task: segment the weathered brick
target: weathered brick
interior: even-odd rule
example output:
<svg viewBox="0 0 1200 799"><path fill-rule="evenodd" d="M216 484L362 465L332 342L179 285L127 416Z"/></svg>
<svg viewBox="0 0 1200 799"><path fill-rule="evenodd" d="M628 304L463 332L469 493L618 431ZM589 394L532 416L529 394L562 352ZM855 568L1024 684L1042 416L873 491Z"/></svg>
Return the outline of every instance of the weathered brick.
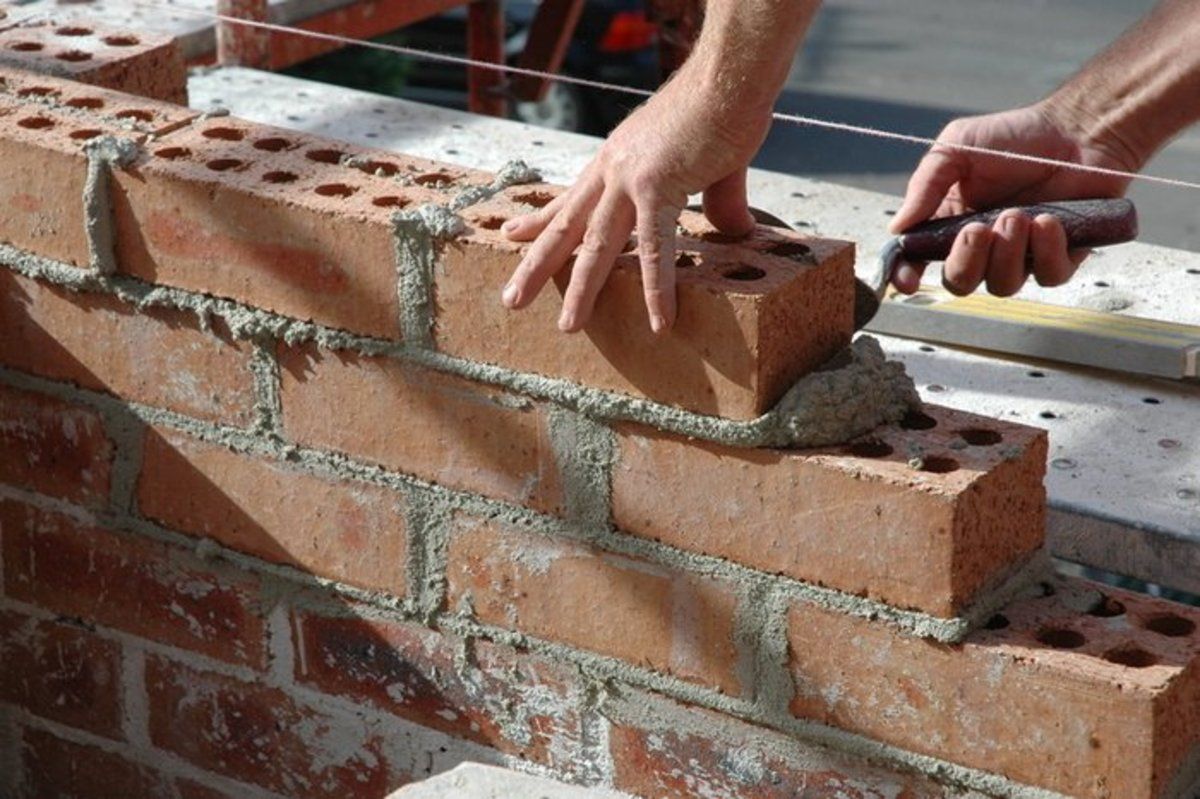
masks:
<svg viewBox="0 0 1200 799"><path fill-rule="evenodd" d="M612 723L608 747L614 762L614 786L620 790L655 799L692 799L696 797L736 797L740 799L962 799L979 795L941 787L929 779L888 769L861 758L831 750L703 709L682 705L659 696L633 692L605 706Z"/></svg>
<svg viewBox="0 0 1200 799"><path fill-rule="evenodd" d="M884 427L849 446L809 450L738 449L690 440L630 424L618 428L619 459L613 477L613 519L622 530L688 550L723 557L745 565L941 616L954 615L1037 551L1044 540L1046 436L1042 431L931 406L900 424ZM924 459L919 468L909 463L915 456Z"/></svg>
<svg viewBox="0 0 1200 799"><path fill-rule="evenodd" d="M349 145L224 117L175 132L133 165L115 175L114 202L119 270L148 281L226 297L274 312L370 336L399 339L400 326L392 215L400 208L449 199L423 182L431 163L394 154L357 149ZM467 179L461 169L445 177ZM350 157L358 167L339 162Z"/></svg>
<svg viewBox="0 0 1200 799"><path fill-rule="evenodd" d="M126 132L160 136L185 125L200 116L201 112L168 102L84 82L4 66L0 55L0 101L6 108L51 109L65 113L82 124L92 120L118 126ZM0 45L0 54L7 52Z"/></svg>
<svg viewBox="0 0 1200 799"><path fill-rule="evenodd" d="M589 386L644 397L697 412L741 419L755 418L770 408L797 378L829 359L849 343L852 330L854 245L762 229L736 244L683 237L679 240L681 268L677 270L678 318L669 335L653 335L647 321L637 256L621 255L596 301L595 314L583 334L569 337L553 334L568 273L564 271L531 306L513 314L499 303L499 294L523 255L526 246L509 242L497 228L507 219L530 210L519 199L544 196L547 188L522 186L467 212L471 230L442 249L436 267L436 346L448 354L579 382ZM779 253L811 252L812 262Z"/></svg>
<svg viewBox="0 0 1200 799"><path fill-rule="evenodd" d="M797 689L790 708L795 715L862 734L905 749L942 758L1082 799L1152 799L1178 795L1167 786L1196 750L1200 735L1200 611L1076 580L1062 580L1010 605L961 645L949 646L899 635L887 626L797 603L791 610L789 625L791 668Z"/></svg>
<svg viewBox="0 0 1200 799"><path fill-rule="evenodd" d="M322 351L315 347L280 347L282 419L286 437L304 445L336 451L451 488L465 490L555 513L562 508L561 481L549 442L546 415L539 406L500 391L391 359Z"/></svg>
<svg viewBox="0 0 1200 799"><path fill-rule="evenodd" d="M0 700L20 707L38 716L114 739L122 739L119 678L121 651L117 644L75 627L38 620L16 612L0 611L0 662L3 666L0 681Z"/></svg>
<svg viewBox="0 0 1200 799"><path fill-rule="evenodd" d="M251 347L232 339L218 321L209 333L201 330L193 314L167 309L138 309L109 295L75 293L0 269L0 364L52 379L72 382L84 387L205 419L245 427L255 420L253 379L250 369Z"/></svg>
<svg viewBox="0 0 1200 799"><path fill-rule="evenodd" d="M452 609L469 600L476 616L484 622L609 655L735 695L743 693L739 670L739 653L734 633L737 600L732 587L724 582L681 573L640 560L604 552L583 544L549 537L459 515L450 544L447 567L448 603Z"/></svg>
<svg viewBox="0 0 1200 799"><path fill-rule="evenodd" d="M43 73L181 105L187 105L187 74L181 50L174 39L168 36L144 31L130 31L77 20L28 22L0 31L0 65Z"/></svg>
<svg viewBox="0 0 1200 799"><path fill-rule="evenodd" d="M316 798L356 796L384 796L391 788L388 767L381 754L382 742L360 719L335 717L299 702L279 689L204 672L153 655L147 658L145 679L149 700L149 723L152 745L175 754L208 771L288 795Z"/></svg>
<svg viewBox="0 0 1200 799"><path fill-rule="evenodd" d="M402 596L405 590L404 577L407 539L404 524L404 500L397 492L361 483L308 475L285 462L238 453L214 444L208 444L172 430L154 429L146 433L137 497L140 514L179 531L214 539L233 549L333 579Z"/></svg>
<svg viewBox="0 0 1200 799"><path fill-rule="evenodd" d="M228 576L219 574L193 556L157 542L78 523L72 519L12 501L0 501L0 525L3 529L4 588L8 596L63 614L236 663L260 667L265 665L264 623L260 613L257 581L249 575Z"/></svg>
<svg viewBox="0 0 1200 799"><path fill-rule="evenodd" d="M95 797L163 797L172 795L170 781L150 768L130 761L120 755L94 746L67 741L40 730L24 728L23 737L24 792L19 799L80 799Z"/></svg>
<svg viewBox="0 0 1200 799"><path fill-rule="evenodd" d="M106 504L108 500L111 468L115 447L108 437L101 417L92 410L42 395L0 385L0 483L6 483L48 495L88 504Z"/></svg>
<svg viewBox="0 0 1200 799"><path fill-rule="evenodd" d="M296 679L322 692L369 704L421 725L556 768L572 770L576 767L582 728L578 708L581 690L571 669L535 655L485 641L474 641L471 657L461 660L463 640L414 625L369 618L337 617L299 610L295 615Z"/></svg>

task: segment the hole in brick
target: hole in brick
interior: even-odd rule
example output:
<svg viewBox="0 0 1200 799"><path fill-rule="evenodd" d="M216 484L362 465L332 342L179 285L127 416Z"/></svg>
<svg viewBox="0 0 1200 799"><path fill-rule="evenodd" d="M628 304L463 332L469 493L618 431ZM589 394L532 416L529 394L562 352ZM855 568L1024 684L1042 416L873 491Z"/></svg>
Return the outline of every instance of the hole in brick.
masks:
<svg viewBox="0 0 1200 799"><path fill-rule="evenodd" d="M189 157L192 151L183 147L166 147L153 152L156 157L172 160Z"/></svg>
<svg viewBox="0 0 1200 799"><path fill-rule="evenodd" d="M492 216L478 220L476 223L478 227L489 230L496 230L500 229L506 220L502 217L496 216Z"/></svg>
<svg viewBox="0 0 1200 799"><path fill-rule="evenodd" d="M920 411L909 411L901 420L900 425L902 429L911 430L926 430L931 429L937 426L937 420L930 416Z"/></svg>
<svg viewBox="0 0 1200 799"><path fill-rule="evenodd" d="M747 236L735 236L715 231L709 231L700 235L701 240L711 243L726 244L735 243L744 240Z"/></svg>
<svg viewBox="0 0 1200 799"><path fill-rule="evenodd" d="M855 457L868 458L882 458L893 454L894 448L885 442L877 440L869 440L851 444L847 449L847 453Z"/></svg>
<svg viewBox="0 0 1200 799"><path fill-rule="evenodd" d="M138 109L131 109L118 112L115 117L121 119L131 119L146 122L151 122L154 118L154 114L149 111Z"/></svg>
<svg viewBox="0 0 1200 799"><path fill-rule="evenodd" d="M71 132L69 135L70 138L76 140L88 140L102 135L103 131L96 129L82 129Z"/></svg>
<svg viewBox="0 0 1200 799"><path fill-rule="evenodd" d="M205 166L214 171L228 171L243 166L243 162L237 159L215 159L207 162Z"/></svg>
<svg viewBox="0 0 1200 799"><path fill-rule="evenodd" d="M80 50L69 50L57 54L55 57L59 60L75 63L87 61L92 59L92 54L88 52Z"/></svg>
<svg viewBox="0 0 1200 799"><path fill-rule="evenodd" d="M983 627L989 630L997 630L1004 629L1010 626L1010 622L1008 618L1002 614L995 614L987 620Z"/></svg>
<svg viewBox="0 0 1200 799"><path fill-rule="evenodd" d="M139 39L133 36L127 35L113 35L102 38L102 41L109 46L118 47L124 47L133 46L139 44Z"/></svg>
<svg viewBox="0 0 1200 799"><path fill-rule="evenodd" d="M305 153L306 158L316 162L330 164L338 164L345 154L344 152L328 149L318 149L309 151Z"/></svg>
<svg viewBox="0 0 1200 799"><path fill-rule="evenodd" d="M944 474L951 473L959 469L959 464L956 459L945 456L930 456L923 459L922 464L921 471L938 474Z"/></svg>
<svg viewBox="0 0 1200 799"><path fill-rule="evenodd" d="M263 180L267 182L281 184L295 182L299 177L294 173L286 171L271 171L263 174Z"/></svg>
<svg viewBox="0 0 1200 799"><path fill-rule="evenodd" d="M17 96L22 97L39 97L54 96L58 94L57 91L48 87L29 87L21 89L17 92Z"/></svg>
<svg viewBox="0 0 1200 799"><path fill-rule="evenodd" d="M1058 628L1048 628L1040 631L1036 637L1039 642L1050 647L1060 649L1076 649L1087 643L1084 635L1074 630Z"/></svg>
<svg viewBox="0 0 1200 799"><path fill-rule="evenodd" d="M1104 653L1103 658L1107 661L1132 668L1144 668L1152 666L1158 662L1158 658L1150 652L1135 646L1127 646L1114 649Z"/></svg>
<svg viewBox="0 0 1200 799"><path fill-rule="evenodd" d="M973 428L960 431L959 436L968 444L974 446L990 446L998 444L1003 440L1002 435L996 431L984 428Z"/></svg>
<svg viewBox="0 0 1200 799"><path fill-rule="evenodd" d="M105 103L101 98L81 97L79 98L73 98L65 102L66 106L77 109L96 110L103 108Z"/></svg>
<svg viewBox="0 0 1200 799"><path fill-rule="evenodd" d="M1193 634L1196 625L1190 620L1174 614L1162 614L1147 620L1144 625L1147 630L1169 637L1183 637Z"/></svg>
<svg viewBox="0 0 1200 799"><path fill-rule="evenodd" d="M692 255L688 253L682 253L677 256L675 263L675 268L689 268L694 267L697 263L697 259Z"/></svg>
<svg viewBox="0 0 1200 799"><path fill-rule="evenodd" d="M244 132L238 129L230 127L214 127L203 130L201 135L207 138L228 141L240 141L244 139Z"/></svg>
<svg viewBox="0 0 1200 799"><path fill-rule="evenodd" d="M333 197L349 197L358 190L345 184L335 183L333 184L324 184L319 186L314 189L316 193L322 196Z"/></svg>
<svg viewBox="0 0 1200 799"><path fill-rule="evenodd" d="M1100 599L1093 607L1088 610L1089 615L1104 618L1110 618L1120 616L1124 614L1126 610L1124 604L1117 600L1106 595L1101 595Z"/></svg>
<svg viewBox="0 0 1200 799"><path fill-rule="evenodd" d="M92 29L78 26L64 26L55 31L56 34L62 36L87 36L93 33Z"/></svg>
<svg viewBox="0 0 1200 799"><path fill-rule="evenodd" d="M759 280L766 276L766 272L760 268L747 265L739 265L722 270L721 275L726 279L743 282L749 282Z"/></svg>
<svg viewBox="0 0 1200 799"><path fill-rule="evenodd" d="M419 175L413 178L414 182L420 185L427 186L439 186L452 183L454 179L452 175L442 172L433 172Z"/></svg>
<svg viewBox="0 0 1200 799"><path fill-rule="evenodd" d="M390 177L400 172L400 167L393 163L384 161L371 160L357 163L353 166L368 174Z"/></svg>
<svg viewBox="0 0 1200 799"><path fill-rule="evenodd" d="M17 42L10 45L10 49L22 52L33 52L40 51L45 48L41 43L35 42Z"/></svg>
<svg viewBox="0 0 1200 799"><path fill-rule="evenodd" d="M543 191L531 191L513 197L514 201L533 207L538 208L544 207L554 200L554 195Z"/></svg>
<svg viewBox="0 0 1200 799"><path fill-rule="evenodd" d="M278 137L269 137L267 138L259 139L253 142L253 147L259 150L271 152L278 152L287 148L292 144L289 140Z"/></svg>
<svg viewBox="0 0 1200 799"><path fill-rule="evenodd" d="M767 253L793 260L803 261L812 259L812 252L810 247L798 242L784 241L771 244L766 250Z"/></svg>
<svg viewBox="0 0 1200 799"><path fill-rule="evenodd" d="M402 197L392 195L376 197L372 200L372 204L378 207L391 208L401 208L406 207L410 201Z"/></svg>
<svg viewBox="0 0 1200 799"><path fill-rule="evenodd" d="M23 128L37 130L53 127L55 123L50 119L43 117L29 117L18 120L17 125Z"/></svg>
<svg viewBox="0 0 1200 799"><path fill-rule="evenodd" d="M1043 581L1039 583L1039 589L1043 597L1050 597L1055 596L1057 592L1055 588L1051 583Z"/></svg>

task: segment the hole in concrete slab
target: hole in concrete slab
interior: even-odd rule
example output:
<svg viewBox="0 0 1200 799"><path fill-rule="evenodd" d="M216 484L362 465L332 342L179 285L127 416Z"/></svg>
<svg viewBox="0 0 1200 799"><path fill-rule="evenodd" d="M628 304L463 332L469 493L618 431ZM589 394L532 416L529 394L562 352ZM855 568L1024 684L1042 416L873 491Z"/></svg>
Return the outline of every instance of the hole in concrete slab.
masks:
<svg viewBox="0 0 1200 799"><path fill-rule="evenodd" d="M270 137L259 139L253 142L253 147L256 149L271 152L278 152L283 150L290 146L291 142L289 140L279 137Z"/></svg>
<svg viewBox="0 0 1200 799"><path fill-rule="evenodd" d="M1029 377L1034 378L1046 378L1046 373L1039 371L1031 371L1027 373Z"/></svg>
<svg viewBox="0 0 1200 799"><path fill-rule="evenodd" d="M1195 630L1195 623L1190 620L1175 614L1168 613L1159 615L1147 620L1144 625L1147 630L1169 637L1184 637L1192 634Z"/></svg>
<svg viewBox="0 0 1200 799"><path fill-rule="evenodd" d="M139 109L128 109L116 113L115 117L121 119L131 119L146 122L151 122L154 118L153 112Z"/></svg>
<svg viewBox="0 0 1200 799"><path fill-rule="evenodd" d="M506 220L502 217L498 216L490 216L476 221L476 225L481 228L488 230L496 230L500 229Z"/></svg>
<svg viewBox="0 0 1200 799"><path fill-rule="evenodd" d="M1155 397L1145 397L1141 400L1144 404L1155 405L1161 404L1161 400Z"/></svg>
<svg viewBox="0 0 1200 799"><path fill-rule="evenodd" d="M1158 662L1158 658L1151 653L1136 646L1131 645L1110 650L1104 653L1102 657L1107 661L1132 668L1144 668L1152 666Z"/></svg>
<svg viewBox="0 0 1200 799"><path fill-rule="evenodd" d="M926 430L931 429L937 426L937 420L930 416L920 411L908 411L900 422L901 429L912 430Z"/></svg>
<svg viewBox="0 0 1200 799"><path fill-rule="evenodd" d="M314 192L322 196L333 197L349 197L358 190L345 184L334 183L332 184L323 184L315 188Z"/></svg>
<svg viewBox="0 0 1200 799"><path fill-rule="evenodd" d="M921 471L938 474L944 474L951 473L959 469L959 463L956 459L945 456L930 456L922 459L922 464Z"/></svg>
<svg viewBox="0 0 1200 799"><path fill-rule="evenodd" d="M93 33L92 29L78 26L65 26L57 29L55 33L60 36L68 36L72 37L79 36L87 36Z"/></svg>
<svg viewBox="0 0 1200 799"><path fill-rule="evenodd" d="M1106 595L1101 595L1099 601L1092 607L1088 611L1089 615L1104 618L1111 618L1120 616L1124 614L1126 610L1124 604L1117 600Z"/></svg>
<svg viewBox="0 0 1200 799"><path fill-rule="evenodd" d="M774 243L767 247L766 252L770 254L798 261L811 261L813 257L811 248L799 242L785 241Z"/></svg>
<svg viewBox="0 0 1200 799"><path fill-rule="evenodd" d="M295 173L284 171L271 171L263 174L263 180L267 182L280 184L281 183L290 183L295 181L299 178Z"/></svg>
<svg viewBox="0 0 1200 799"><path fill-rule="evenodd" d="M371 203L377 207L392 208L402 208L408 206L410 201L400 196L388 195L374 198Z"/></svg>
<svg viewBox="0 0 1200 799"><path fill-rule="evenodd" d="M1003 437L999 432L984 428L971 428L959 432L960 437L968 444L972 446L991 446L1001 443Z"/></svg>
<svg viewBox="0 0 1200 799"><path fill-rule="evenodd" d="M1076 649L1087 643L1084 635L1074 630L1058 628L1047 628L1038 632L1036 639L1042 644L1059 649Z"/></svg>
<svg viewBox="0 0 1200 799"><path fill-rule="evenodd" d="M696 257L688 253L682 253L677 256L675 263L675 268L688 268L696 266L697 261Z"/></svg>
<svg viewBox="0 0 1200 799"><path fill-rule="evenodd" d="M243 131L236 128L228 127L214 127L203 130L200 134L206 138L229 141L239 141L243 140L245 135Z"/></svg>
<svg viewBox="0 0 1200 799"><path fill-rule="evenodd" d="M1039 417L1046 420L1052 420L1058 418L1058 415L1051 411L1046 410L1039 413Z"/></svg>
<svg viewBox="0 0 1200 799"><path fill-rule="evenodd" d="M454 179L452 175L442 172L432 172L419 175L412 179L419 185L436 187L452 183Z"/></svg>
<svg viewBox="0 0 1200 799"><path fill-rule="evenodd" d="M103 108L105 104L104 100L99 98L87 97L71 98L64 103L68 107L77 109L96 110Z"/></svg>
<svg viewBox="0 0 1200 799"><path fill-rule="evenodd" d="M207 162L205 166L214 171L228 171L243 166L244 162L237 159L215 159Z"/></svg>
<svg viewBox="0 0 1200 799"><path fill-rule="evenodd" d="M305 157L316 162L330 164L338 164L346 154L340 151L329 149L318 149L309 151L305 153Z"/></svg>
<svg viewBox="0 0 1200 799"><path fill-rule="evenodd" d="M738 265L721 270L721 275L725 278L731 280L745 282L757 281L765 277L766 272L760 268L747 265Z"/></svg>
<svg viewBox="0 0 1200 799"><path fill-rule="evenodd" d="M514 201L533 207L538 208L544 207L554 200L554 195L543 191L529 191L513 197Z"/></svg>
<svg viewBox="0 0 1200 799"><path fill-rule="evenodd" d="M174 160L191 156L191 150L183 147L165 147L154 152L154 156L169 160Z"/></svg>
<svg viewBox="0 0 1200 799"><path fill-rule="evenodd" d="M48 87L40 87L36 86L21 89L16 92L18 97L36 97L55 96L60 92Z"/></svg>
<svg viewBox="0 0 1200 799"><path fill-rule="evenodd" d="M372 160L356 163L355 167L368 174L387 177L391 177L400 172L400 167L393 163L384 161Z"/></svg>
<svg viewBox="0 0 1200 799"><path fill-rule="evenodd" d="M111 35L103 38L102 41L109 46L118 47L124 47L133 46L139 44L139 39L130 35Z"/></svg>
<svg viewBox="0 0 1200 799"><path fill-rule="evenodd" d="M1010 622L1008 618L1002 614L997 613L988 619L984 626L987 630L995 630L1004 629L1010 626Z"/></svg>
<svg viewBox="0 0 1200 799"><path fill-rule="evenodd" d="M76 140L88 140L102 135L103 131L96 129L82 129L71 132L69 135L70 138Z"/></svg>
<svg viewBox="0 0 1200 799"><path fill-rule="evenodd" d="M11 50L23 52L34 52L44 50L44 45L37 42L26 42L17 42L10 45Z"/></svg>
<svg viewBox="0 0 1200 799"><path fill-rule="evenodd" d="M53 120L43 117L27 117L17 121L17 125L23 128L36 130L52 128L55 124Z"/></svg>
<svg viewBox="0 0 1200 799"><path fill-rule="evenodd" d="M76 63L87 61L92 59L92 54L81 50L69 50L57 54L55 57L59 60Z"/></svg>
<svg viewBox="0 0 1200 799"><path fill-rule="evenodd" d="M877 440L868 440L850 444L846 450L847 454L857 457L864 458L882 458L893 454L894 448L885 442Z"/></svg>

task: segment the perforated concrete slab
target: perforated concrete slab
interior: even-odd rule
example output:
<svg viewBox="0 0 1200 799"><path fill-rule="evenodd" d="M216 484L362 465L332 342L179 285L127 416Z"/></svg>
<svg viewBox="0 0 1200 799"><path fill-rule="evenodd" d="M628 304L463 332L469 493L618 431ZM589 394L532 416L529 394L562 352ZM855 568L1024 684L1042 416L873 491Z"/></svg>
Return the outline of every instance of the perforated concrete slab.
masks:
<svg viewBox="0 0 1200 799"><path fill-rule="evenodd" d="M389 795L389 799L634 799L627 794L607 790L584 788L523 774L504 768L467 763L445 773L399 790Z"/></svg>
<svg viewBox="0 0 1200 799"><path fill-rule="evenodd" d="M884 348L907 364L926 399L955 408L1042 427L1050 430L1052 463L1046 480L1052 508L1051 541L1055 553L1102 568L1200 593L1200 389L1196 385L1130 377L1086 369L1017 361L886 337ZM193 77L189 87L194 105L205 110L220 106L243 118L493 171L509 159L520 158L541 170L549 181L569 183L600 145L599 140L249 70L221 69ZM1072 284L1055 290L1028 288L1020 296L1039 301L1091 307L1119 298L1124 313L1200 325L1200 255L1131 243L1097 254ZM752 202L812 233L859 242L859 274L867 276L886 235L887 215L899 205L896 197L776 173L753 172L750 181ZM938 283L935 270L926 279Z"/></svg>

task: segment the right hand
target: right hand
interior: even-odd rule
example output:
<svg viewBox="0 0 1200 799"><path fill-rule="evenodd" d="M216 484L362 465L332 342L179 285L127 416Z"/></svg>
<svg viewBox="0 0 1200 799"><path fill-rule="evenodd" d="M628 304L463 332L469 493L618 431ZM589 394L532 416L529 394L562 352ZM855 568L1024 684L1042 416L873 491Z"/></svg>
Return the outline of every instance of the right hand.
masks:
<svg viewBox="0 0 1200 799"><path fill-rule="evenodd" d="M896 234L926 219L980 211L1003 206L1072 199L1113 198L1124 195L1129 179L970 153L938 145L945 143L986 147L1129 172L1137 171L1133 159L1119 146L1093 141L1078 133L1049 106L1043 104L988 115L958 119L948 125L919 164L909 182L904 202L889 227ZM1088 252L1068 250L1066 234L1058 221L1049 214L1030 219L1017 211L1002 214L991 227L978 223L967 226L957 238L943 268L943 285L958 296L971 293L983 282L994 296L1010 296L1018 291L1032 272L1040 286L1058 286L1068 281ZM891 280L899 291L910 294L918 289L925 263L900 263Z"/></svg>

